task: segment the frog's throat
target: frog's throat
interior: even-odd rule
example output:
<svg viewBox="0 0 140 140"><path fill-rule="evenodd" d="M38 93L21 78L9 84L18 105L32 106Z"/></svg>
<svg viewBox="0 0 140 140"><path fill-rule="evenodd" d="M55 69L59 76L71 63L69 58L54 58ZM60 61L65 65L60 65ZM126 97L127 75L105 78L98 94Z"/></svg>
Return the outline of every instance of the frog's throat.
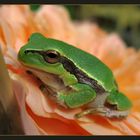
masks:
<svg viewBox="0 0 140 140"><path fill-rule="evenodd" d="M65 104L65 103L58 100L57 99L57 94L58 92L63 90L64 91L67 93L68 92L70 91L68 90L74 90L69 86L65 86L63 80L62 80L56 75L41 71L36 69L28 68L27 69L27 73L33 75L33 78L35 78L35 80L39 81L38 86L44 95L49 98L53 100L59 104L60 105L66 108L68 108Z"/></svg>

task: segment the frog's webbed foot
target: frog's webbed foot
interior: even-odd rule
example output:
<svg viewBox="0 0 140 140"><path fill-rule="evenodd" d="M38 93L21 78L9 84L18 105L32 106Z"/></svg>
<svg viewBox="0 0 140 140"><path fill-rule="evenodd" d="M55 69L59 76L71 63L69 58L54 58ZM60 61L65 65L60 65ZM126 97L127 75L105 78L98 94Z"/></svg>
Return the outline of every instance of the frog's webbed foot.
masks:
<svg viewBox="0 0 140 140"><path fill-rule="evenodd" d="M77 119L89 114L99 114L103 116L105 116L106 112L103 108L90 108L92 109L87 109L75 115L76 120Z"/></svg>
<svg viewBox="0 0 140 140"><path fill-rule="evenodd" d="M75 115L76 120L77 119L89 114L91 114L96 115L94 114L104 116L110 118L120 118L118 119L123 118L124 118L129 114L130 110L118 111L120 110L112 110L106 107L102 108L104 107L101 107L97 108L93 108L87 109Z"/></svg>

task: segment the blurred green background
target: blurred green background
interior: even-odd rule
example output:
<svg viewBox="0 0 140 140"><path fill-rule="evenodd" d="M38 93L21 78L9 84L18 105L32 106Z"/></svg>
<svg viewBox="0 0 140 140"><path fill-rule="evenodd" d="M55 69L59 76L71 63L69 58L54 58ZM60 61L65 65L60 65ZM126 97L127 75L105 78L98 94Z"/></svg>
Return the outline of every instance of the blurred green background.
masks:
<svg viewBox="0 0 140 140"><path fill-rule="evenodd" d="M63 5L69 12L72 19L78 21L90 20L92 22L96 22L100 27L108 32L117 32L126 43L128 47L135 47L136 49L140 48L140 5L124 5L118 4L120 5L115 4L113 5L109 4L105 5L101 4L100 5L92 4L79 4L77 5ZM34 11L35 11L42 5L30 5L31 9Z"/></svg>

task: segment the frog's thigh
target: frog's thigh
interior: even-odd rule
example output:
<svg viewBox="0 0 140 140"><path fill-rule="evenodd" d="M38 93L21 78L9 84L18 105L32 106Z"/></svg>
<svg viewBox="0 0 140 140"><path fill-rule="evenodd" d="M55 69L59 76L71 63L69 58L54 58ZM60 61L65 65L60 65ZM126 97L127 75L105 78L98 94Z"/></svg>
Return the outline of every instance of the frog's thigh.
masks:
<svg viewBox="0 0 140 140"><path fill-rule="evenodd" d="M96 93L89 85L81 84L80 85L79 83L71 86L74 90L73 91L68 93L65 99L66 100L64 100L68 107L69 106L70 108L74 108L79 107L90 102L96 97Z"/></svg>

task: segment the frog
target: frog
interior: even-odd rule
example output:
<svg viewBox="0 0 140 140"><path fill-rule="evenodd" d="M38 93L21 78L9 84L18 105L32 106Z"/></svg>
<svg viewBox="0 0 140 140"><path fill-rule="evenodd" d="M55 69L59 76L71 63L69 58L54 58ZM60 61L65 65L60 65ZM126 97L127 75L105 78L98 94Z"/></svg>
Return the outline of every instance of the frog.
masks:
<svg viewBox="0 0 140 140"><path fill-rule="evenodd" d="M19 49L18 55L18 59L21 64L36 77L40 80L40 85L39 87L43 94L44 94L59 106L68 109L72 109L81 108L81 112L74 115L76 119L80 118L86 115L97 115L104 116L108 118L126 118L129 114L132 107L132 103L130 99L123 93L119 89L118 85L111 69L98 58L95 56L82 50L79 48L60 40L52 38L48 38L41 34L37 32L32 34L29 38L28 42Z"/></svg>

